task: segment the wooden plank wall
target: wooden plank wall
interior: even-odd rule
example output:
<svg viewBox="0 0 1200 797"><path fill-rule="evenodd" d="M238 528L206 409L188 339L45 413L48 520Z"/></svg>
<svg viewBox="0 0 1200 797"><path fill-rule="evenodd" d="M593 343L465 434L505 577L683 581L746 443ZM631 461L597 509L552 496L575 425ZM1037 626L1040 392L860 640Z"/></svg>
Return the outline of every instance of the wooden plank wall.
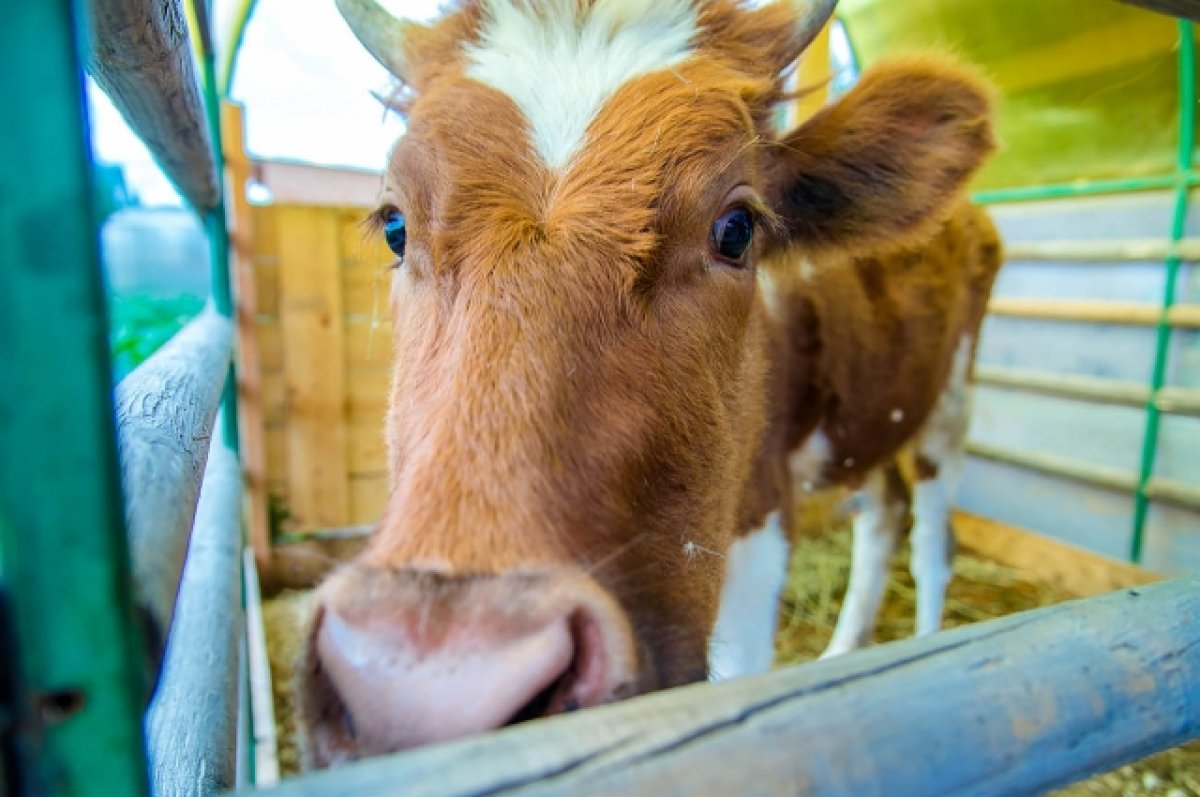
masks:
<svg viewBox="0 0 1200 797"><path fill-rule="evenodd" d="M387 293L391 255L383 244L369 239L361 227L366 207L332 207L281 203L254 208L254 261L258 302L257 330L261 350L267 482L277 531L302 532L375 521L381 512L387 489L382 428L391 356Z"/></svg>
<svg viewBox="0 0 1200 797"><path fill-rule="evenodd" d="M1133 502L1129 491L1085 483L998 461L985 453L998 448L1068 460L1122 474L1137 474L1145 420L1144 408L1136 404L1105 404L985 383L977 386L970 437L977 453L968 459L958 500L964 509L1119 559L1129 556ZM1147 386L1153 361L1154 329L1148 326L1055 321L993 314L986 320L979 345L978 368L1011 369L1042 374L1113 380ZM1102 243L1118 239L1167 239L1174 197L1167 191L1033 202L990 207L1007 246L1018 254L1024 246L1064 240ZM1161 259L1111 263L1095 260L1035 261L1017 255L1004 264L993 295L1002 300L1062 300L1156 304L1162 300L1164 269ZM1200 571L1200 513L1158 499L1152 503L1145 536L1144 566L1164 574L1179 574ZM1188 485L1200 485L1200 417L1164 414L1153 475ZM1183 328L1173 330L1167 379L1168 388L1200 389L1200 331ZM1176 299L1182 303L1200 302L1200 266L1188 262L1180 270ZM1200 235L1200 197L1194 194L1187 236Z"/></svg>

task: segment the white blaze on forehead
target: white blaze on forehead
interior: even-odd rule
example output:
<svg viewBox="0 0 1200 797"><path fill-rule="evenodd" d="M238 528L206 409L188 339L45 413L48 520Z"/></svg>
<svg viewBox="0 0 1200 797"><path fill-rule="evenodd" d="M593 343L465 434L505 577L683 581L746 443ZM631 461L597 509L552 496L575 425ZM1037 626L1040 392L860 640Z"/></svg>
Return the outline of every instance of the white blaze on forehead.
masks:
<svg viewBox="0 0 1200 797"><path fill-rule="evenodd" d="M508 95L526 115L535 148L548 166L558 168L566 165L583 143L587 128L606 101L623 85L634 78L673 66L691 54L691 41L696 32L697 18L691 0L597 0L589 5L578 0L556 0L538 5L511 0L484 0L485 15L478 42L467 46L467 75Z"/></svg>

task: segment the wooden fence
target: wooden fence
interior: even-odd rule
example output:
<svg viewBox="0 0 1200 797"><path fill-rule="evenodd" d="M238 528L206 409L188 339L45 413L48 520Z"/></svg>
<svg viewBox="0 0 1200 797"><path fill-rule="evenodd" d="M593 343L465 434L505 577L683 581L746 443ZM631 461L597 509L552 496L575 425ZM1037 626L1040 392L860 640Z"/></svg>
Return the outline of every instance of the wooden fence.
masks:
<svg viewBox="0 0 1200 797"><path fill-rule="evenodd" d="M299 204L295 195L253 210L254 238L253 259L257 300L255 333L261 355L266 488L276 510L277 531L305 531L372 522L379 517L387 491L383 445L383 420L388 390L391 343L388 296L390 254L381 242L366 238L361 224L367 208ZM312 169L319 184L321 171Z"/></svg>

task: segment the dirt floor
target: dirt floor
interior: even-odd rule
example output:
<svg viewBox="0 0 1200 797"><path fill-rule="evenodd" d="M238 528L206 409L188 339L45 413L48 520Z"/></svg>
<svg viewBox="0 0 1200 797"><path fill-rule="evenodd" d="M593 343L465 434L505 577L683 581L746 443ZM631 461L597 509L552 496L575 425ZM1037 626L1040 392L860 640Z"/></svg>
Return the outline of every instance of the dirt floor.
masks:
<svg viewBox="0 0 1200 797"><path fill-rule="evenodd" d="M778 663L791 664L815 659L830 637L848 576L850 534L845 530L821 537L803 540L797 547L791 579L785 595L778 640ZM947 593L946 626L952 627L1052 604L1072 597L1027 581L1018 571L960 552L955 561L955 576ZM292 663L296 660L309 592L287 590L263 604L275 699L281 772L285 776L297 773L300 767L292 695ZM1200 742L1171 750L1054 793L1055 797L1200 797ZM876 637L881 642L909 636L912 632L915 592L907 567L907 549L897 553Z"/></svg>

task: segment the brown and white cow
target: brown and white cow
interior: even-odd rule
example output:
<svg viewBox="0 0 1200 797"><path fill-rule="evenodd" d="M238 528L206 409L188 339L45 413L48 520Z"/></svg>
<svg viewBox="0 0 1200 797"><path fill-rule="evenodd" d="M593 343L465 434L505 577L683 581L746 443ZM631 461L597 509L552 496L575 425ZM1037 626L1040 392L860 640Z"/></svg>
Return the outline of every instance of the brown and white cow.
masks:
<svg viewBox="0 0 1200 797"><path fill-rule="evenodd" d="M394 21L369 0L338 0L361 40L405 85L398 99L409 129L393 150L376 221L398 256L391 295L397 357L386 426L392 487L385 514L363 553L321 586L299 682L304 735L315 766L442 740L704 678L756 672L770 666L777 604L787 565L794 471L802 481L862 486L851 593L833 651L866 641L878 602L882 561L909 505L894 460L905 449L918 454L914 566L922 589L921 631L937 628L946 571L947 471L960 447L973 345L999 253L987 219L961 202L963 185L993 147L988 90L967 70L934 58L905 59L869 71L847 95L798 129L778 137L771 122L787 70L831 15L835 0L781 1L755 8L730 0L492 0L463 3L429 26Z"/></svg>

